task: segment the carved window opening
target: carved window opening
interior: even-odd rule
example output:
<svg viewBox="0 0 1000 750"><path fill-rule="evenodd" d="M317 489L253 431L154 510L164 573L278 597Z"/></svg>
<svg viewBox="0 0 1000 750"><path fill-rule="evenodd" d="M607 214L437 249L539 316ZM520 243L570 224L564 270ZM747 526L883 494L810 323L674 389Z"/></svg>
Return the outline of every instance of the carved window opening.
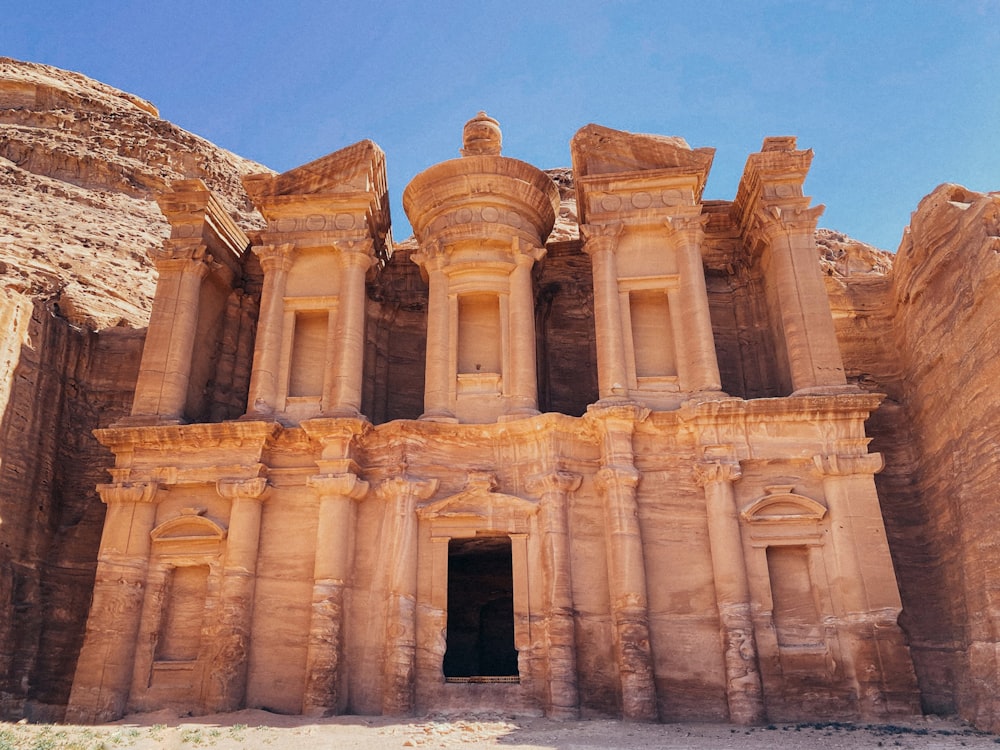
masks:
<svg viewBox="0 0 1000 750"><path fill-rule="evenodd" d="M201 645L201 636L208 585L209 565L175 567L169 572L155 661L196 661Z"/></svg>
<svg viewBox="0 0 1000 750"><path fill-rule="evenodd" d="M326 360L329 314L325 311L300 311L295 314L292 353L290 364L288 397L319 397L322 392Z"/></svg>
<svg viewBox="0 0 1000 750"><path fill-rule="evenodd" d="M518 653L515 647L514 624L512 548L510 537L475 537L450 540L448 546L448 584L447 649L444 656L443 669L447 682L516 682L518 677Z"/></svg>
<svg viewBox="0 0 1000 750"><path fill-rule="evenodd" d="M805 649L823 648L825 643L819 607L815 597L816 587L811 579L809 565L809 548L805 546L767 546L766 555L772 601L774 626L779 647Z"/></svg>
<svg viewBox="0 0 1000 750"><path fill-rule="evenodd" d="M653 378L677 376L676 352L673 339L668 300L666 290L634 290L629 293L629 304L636 376L641 384L643 378Z"/></svg>
<svg viewBox="0 0 1000 750"><path fill-rule="evenodd" d="M480 293L459 295L458 302L458 344L457 357L458 373L462 374L499 376L502 371L502 350L501 317L499 298L498 294Z"/></svg>

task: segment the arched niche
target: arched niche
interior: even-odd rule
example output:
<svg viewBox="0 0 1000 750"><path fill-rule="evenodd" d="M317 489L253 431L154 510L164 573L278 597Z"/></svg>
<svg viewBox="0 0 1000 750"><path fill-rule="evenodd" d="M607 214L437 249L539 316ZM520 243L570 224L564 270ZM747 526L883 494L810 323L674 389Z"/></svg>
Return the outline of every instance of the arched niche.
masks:
<svg viewBox="0 0 1000 750"><path fill-rule="evenodd" d="M741 517L749 523L812 522L819 522L825 515L828 509L820 503L805 496L786 491L780 491L773 494L768 494L752 502L741 511Z"/></svg>
<svg viewBox="0 0 1000 750"><path fill-rule="evenodd" d="M210 543L215 544L221 542L226 538L227 530L216 522L202 515L203 511L196 509L185 509L181 514L158 525L150 532L150 536L158 552L162 552L162 548L167 546L171 547Z"/></svg>

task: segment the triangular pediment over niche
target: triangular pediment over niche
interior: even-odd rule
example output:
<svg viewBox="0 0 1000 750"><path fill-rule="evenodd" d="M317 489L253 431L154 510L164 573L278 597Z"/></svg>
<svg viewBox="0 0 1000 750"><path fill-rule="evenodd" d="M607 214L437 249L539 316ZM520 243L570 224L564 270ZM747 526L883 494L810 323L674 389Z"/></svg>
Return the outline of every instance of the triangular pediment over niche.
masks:
<svg viewBox="0 0 1000 750"><path fill-rule="evenodd" d="M538 508L537 504L516 496L493 492L483 488L473 488L423 506L417 509L418 517L426 520L467 518L481 520L483 528L506 527L509 520L516 519L523 519L537 512Z"/></svg>
<svg viewBox="0 0 1000 750"><path fill-rule="evenodd" d="M378 188L383 180L385 153L371 140L364 140L278 175L268 174L252 175L244 178L244 184L252 199L289 195L312 195L334 193L364 192Z"/></svg>
<svg viewBox="0 0 1000 750"><path fill-rule="evenodd" d="M789 492L770 494L758 499L747 506L741 511L741 517L749 523L766 522L813 522L821 520L825 515L827 510L825 506L807 497Z"/></svg>
<svg viewBox="0 0 1000 750"><path fill-rule="evenodd" d="M571 140L571 151L575 174L579 177L625 173L664 169L674 169L707 174L714 158L715 148L692 149L683 138L677 137L629 133L593 124L589 124L580 129Z"/></svg>

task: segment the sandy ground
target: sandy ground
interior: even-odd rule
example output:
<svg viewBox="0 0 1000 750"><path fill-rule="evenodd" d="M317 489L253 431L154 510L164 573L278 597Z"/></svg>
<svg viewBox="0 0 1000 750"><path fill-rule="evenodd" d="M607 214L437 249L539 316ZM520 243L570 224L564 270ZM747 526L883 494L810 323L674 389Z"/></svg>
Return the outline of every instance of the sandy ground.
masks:
<svg viewBox="0 0 1000 750"><path fill-rule="evenodd" d="M624 748L629 749L672 748L754 750L778 750L821 747L825 750L852 748L998 748L1000 737L976 731L956 721L927 717L887 726L840 723L784 724L747 728L718 724L635 724L604 720L563 722L489 714L403 719L345 716L317 720L248 710L235 713L193 718L162 712L131 716L108 726L92 727L0 723L0 750L114 750L118 748L192 750L197 748L291 750L431 748L509 748L513 750L567 750L591 748Z"/></svg>

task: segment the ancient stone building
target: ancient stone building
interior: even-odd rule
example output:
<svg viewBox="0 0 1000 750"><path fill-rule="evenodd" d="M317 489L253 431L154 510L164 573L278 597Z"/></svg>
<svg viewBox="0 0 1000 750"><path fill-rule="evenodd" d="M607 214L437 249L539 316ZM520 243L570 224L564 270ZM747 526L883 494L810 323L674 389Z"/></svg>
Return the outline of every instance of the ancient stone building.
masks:
<svg viewBox="0 0 1000 750"><path fill-rule="evenodd" d="M568 219L556 180L531 165L502 155L499 125L481 113L465 126L462 155L419 173L403 194L416 239L392 247L382 151L366 140L284 174L249 176L244 183L267 228L244 233L200 180L178 181L158 200L172 233L155 257L159 278L131 414L96 434L116 460L99 492L107 508L93 601L65 719L96 722L166 705L198 713L258 707L280 712L396 714L486 706L559 717L614 716L644 720L718 719L739 722L828 718L876 720L919 712L919 697L874 478L884 461L869 449L865 423L882 398L848 384L816 252L817 207L801 191L813 155L787 137L770 138L749 158L733 202L702 199L714 152L676 139L584 126L571 141L576 217Z"/></svg>

